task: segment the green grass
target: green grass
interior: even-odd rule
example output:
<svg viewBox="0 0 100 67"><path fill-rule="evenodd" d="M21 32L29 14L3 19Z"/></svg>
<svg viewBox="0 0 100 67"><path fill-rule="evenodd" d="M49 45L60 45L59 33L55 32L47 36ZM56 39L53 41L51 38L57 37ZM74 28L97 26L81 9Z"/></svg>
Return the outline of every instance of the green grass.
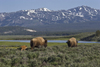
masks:
<svg viewBox="0 0 100 67"><path fill-rule="evenodd" d="M78 40L82 39L83 38L87 37L94 34L94 32L87 32L83 33L80 33L72 35L60 36L41 36L47 39L48 40L67 40L72 37L74 37ZM0 40L29 40L37 36L25 35L0 35Z"/></svg>
<svg viewBox="0 0 100 67"><path fill-rule="evenodd" d="M1 46L4 47L19 47L23 45L25 45L29 47L30 46L29 43L19 42L5 42L1 41L0 44L0 48Z"/></svg>
<svg viewBox="0 0 100 67"><path fill-rule="evenodd" d="M25 45L29 48L30 47L30 43L20 42L5 42L1 41L0 43L0 47L19 47L23 45ZM48 46L52 46L61 45L68 45L65 43L48 43Z"/></svg>
<svg viewBox="0 0 100 67"><path fill-rule="evenodd" d="M49 40L67 40L72 37L74 37L78 40L80 40L81 39L92 35L96 33L93 32L86 32L84 33L80 33L71 35L61 36L43 36Z"/></svg>
<svg viewBox="0 0 100 67"><path fill-rule="evenodd" d="M69 48L66 43L48 43L48 47L47 48L41 47L43 48L35 48L32 50L30 49L30 45L29 43L13 42L0 42L0 67L99 67L100 65L100 44L90 44L84 43L86 44L80 43L79 43L77 47L75 47ZM28 49L24 51L19 50L21 49L16 49L22 45L24 45L28 46ZM11 48L12 47L14 48Z"/></svg>
<svg viewBox="0 0 100 67"><path fill-rule="evenodd" d="M30 35L0 35L0 40L24 40L31 39L33 37Z"/></svg>

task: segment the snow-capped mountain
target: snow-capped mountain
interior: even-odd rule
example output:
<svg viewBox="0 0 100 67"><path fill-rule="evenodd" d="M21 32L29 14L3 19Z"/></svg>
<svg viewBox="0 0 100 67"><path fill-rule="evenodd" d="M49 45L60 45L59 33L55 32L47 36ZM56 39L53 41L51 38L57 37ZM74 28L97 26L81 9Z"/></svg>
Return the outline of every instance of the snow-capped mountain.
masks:
<svg viewBox="0 0 100 67"><path fill-rule="evenodd" d="M78 7L72 8L68 10L60 10L56 11L50 10L46 8L33 9L29 10L22 10L14 12L6 13L7 12L1 13L0 14L0 26L26 26L24 27L38 25L48 24L52 24L67 23L77 23L89 21L100 21L100 11L99 9L95 9L87 6L80 6Z"/></svg>
<svg viewBox="0 0 100 67"><path fill-rule="evenodd" d="M36 9L36 11L52 11L46 8L38 8L40 9Z"/></svg>

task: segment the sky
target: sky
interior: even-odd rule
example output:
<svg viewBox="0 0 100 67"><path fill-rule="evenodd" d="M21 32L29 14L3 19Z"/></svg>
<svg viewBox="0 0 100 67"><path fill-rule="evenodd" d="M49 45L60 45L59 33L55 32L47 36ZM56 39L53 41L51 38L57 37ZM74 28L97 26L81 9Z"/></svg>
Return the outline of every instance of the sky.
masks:
<svg viewBox="0 0 100 67"><path fill-rule="evenodd" d="M100 9L100 0L0 0L0 12L13 12L21 10L27 10L34 9L43 8L47 8L51 10L56 10L54 11L59 10L66 10L80 6L85 5L83 6L88 6L96 9Z"/></svg>

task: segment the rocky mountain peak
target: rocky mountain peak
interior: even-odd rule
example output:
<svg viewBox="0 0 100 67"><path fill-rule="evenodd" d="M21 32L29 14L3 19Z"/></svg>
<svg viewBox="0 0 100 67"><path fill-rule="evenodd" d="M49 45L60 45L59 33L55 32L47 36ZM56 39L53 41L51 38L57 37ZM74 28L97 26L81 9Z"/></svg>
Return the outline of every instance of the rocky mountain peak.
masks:
<svg viewBox="0 0 100 67"><path fill-rule="evenodd" d="M28 10L24 10L8 13L0 13L0 26L12 26L10 25L14 26L18 25L19 26L31 26L45 24L52 24L67 23L77 23L91 21L100 21L100 10L96 9L86 6L80 6L66 10L53 11L48 9L49 8L41 8Z"/></svg>
<svg viewBox="0 0 100 67"><path fill-rule="evenodd" d="M52 11L47 8L39 8L35 10L38 11Z"/></svg>

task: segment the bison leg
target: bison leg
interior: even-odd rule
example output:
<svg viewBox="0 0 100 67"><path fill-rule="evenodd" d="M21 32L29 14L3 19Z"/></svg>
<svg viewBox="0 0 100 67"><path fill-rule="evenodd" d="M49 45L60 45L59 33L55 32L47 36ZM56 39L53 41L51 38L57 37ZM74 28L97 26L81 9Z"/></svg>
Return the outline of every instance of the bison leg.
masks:
<svg viewBox="0 0 100 67"><path fill-rule="evenodd" d="M35 48L37 43L33 43L33 47L32 45L31 50L33 50L34 46Z"/></svg>
<svg viewBox="0 0 100 67"><path fill-rule="evenodd" d="M36 46L34 47L40 48L40 46Z"/></svg>
<svg viewBox="0 0 100 67"><path fill-rule="evenodd" d="M22 48L21 51L23 50Z"/></svg>
<svg viewBox="0 0 100 67"><path fill-rule="evenodd" d="M32 51L35 46L35 43L32 41L30 43L31 49Z"/></svg>
<svg viewBox="0 0 100 67"><path fill-rule="evenodd" d="M31 47L31 50L33 50L33 47Z"/></svg>

